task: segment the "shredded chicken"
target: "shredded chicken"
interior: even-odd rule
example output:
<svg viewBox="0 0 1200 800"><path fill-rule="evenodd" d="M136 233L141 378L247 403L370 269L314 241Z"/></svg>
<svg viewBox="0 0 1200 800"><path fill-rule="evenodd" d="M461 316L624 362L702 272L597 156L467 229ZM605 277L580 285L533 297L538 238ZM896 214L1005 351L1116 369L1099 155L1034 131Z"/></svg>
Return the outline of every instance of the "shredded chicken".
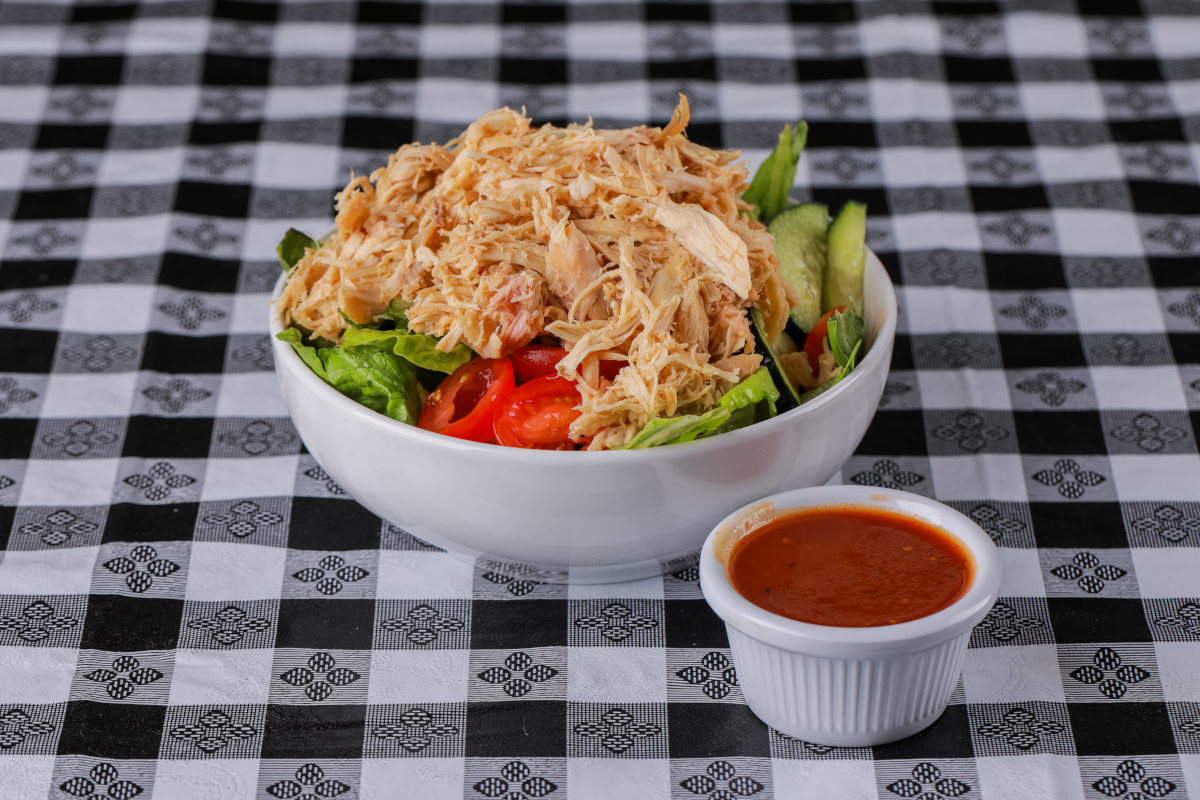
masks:
<svg viewBox="0 0 1200 800"><path fill-rule="evenodd" d="M832 352L827 349L818 358L818 367L815 373L806 353L800 351L782 354L779 358L780 364L788 379L805 392L819 387L837 375L840 369Z"/></svg>
<svg viewBox="0 0 1200 800"><path fill-rule="evenodd" d="M410 330L437 336L446 351L462 341L482 357L501 357L543 335L557 338L568 351L557 370L580 386L583 401L570 435L595 450L621 446L652 418L705 411L732 385L760 366L745 309L758 305L772 339L782 331L796 293L779 274L771 235L741 211L748 207L738 199L748 176L736 152L708 149L685 138L689 106L683 95L668 127L603 130L587 125L533 127L529 118L508 108L487 113L446 146L405 144L369 177L354 178L337 197L336 232L297 263L277 304L286 323L296 322L324 338L339 342L348 322L369 323L397 297L407 301ZM613 381L599 377L600 359L625 363Z"/></svg>

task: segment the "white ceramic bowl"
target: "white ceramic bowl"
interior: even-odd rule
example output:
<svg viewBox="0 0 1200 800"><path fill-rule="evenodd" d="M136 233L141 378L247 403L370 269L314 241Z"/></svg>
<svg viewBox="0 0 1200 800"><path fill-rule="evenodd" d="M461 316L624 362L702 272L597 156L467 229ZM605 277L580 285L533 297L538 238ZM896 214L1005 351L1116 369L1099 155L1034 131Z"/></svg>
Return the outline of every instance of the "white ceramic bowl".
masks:
<svg viewBox="0 0 1200 800"><path fill-rule="evenodd" d="M984 617L997 598L1003 570L992 540L972 520L943 504L915 494L860 486L823 486L780 493L738 510L721 522L705 542L700 559L700 584L706 600L725 622L741 688L750 710L778 731L808 741L837 746L871 746L901 739L928 727L943 713L958 678L972 628ZM727 553L735 540L775 515L799 508L828 505L854 505L886 510L920 519L952 535L970 551L975 564L974 579L963 597L932 615L893 625L857 628L816 625L786 618L756 606L736 591L718 554Z"/></svg>
<svg viewBox="0 0 1200 800"><path fill-rule="evenodd" d="M897 319L896 295L886 272L874 253L868 253L864 284L865 318L869 347L863 360L845 380L798 408L746 428L690 443L631 451L575 452L525 450L473 443L433 433L389 419L344 397L309 370L289 345L272 337L277 376L286 404L306 447L334 480L364 506L391 523L465 558L492 561L492 568L550 581L613 582L649 576L690 563L714 524L737 507L771 492L824 483L838 470L861 440L876 410L889 368ZM271 334L280 332L280 324L272 312Z"/></svg>

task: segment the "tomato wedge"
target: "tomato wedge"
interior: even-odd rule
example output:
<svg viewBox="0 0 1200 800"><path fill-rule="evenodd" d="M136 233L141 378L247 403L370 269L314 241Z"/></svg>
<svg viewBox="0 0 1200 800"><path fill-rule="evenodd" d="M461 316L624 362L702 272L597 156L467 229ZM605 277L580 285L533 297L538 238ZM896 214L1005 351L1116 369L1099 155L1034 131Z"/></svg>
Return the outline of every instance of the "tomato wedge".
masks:
<svg viewBox="0 0 1200 800"><path fill-rule="evenodd" d="M425 401L418 422L420 428L458 438L479 442L491 442L493 435L493 424L498 410L503 402L509 398L515 387L513 364L509 358L495 359L476 358L467 362L441 382Z"/></svg>
<svg viewBox="0 0 1200 800"><path fill-rule="evenodd" d="M568 352L564 349L559 347L539 345L527 345L514 351L511 356L517 381L523 383L533 380L539 377L556 374L556 365Z"/></svg>
<svg viewBox="0 0 1200 800"><path fill-rule="evenodd" d="M614 380L619 372L627 362L623 361L609 360L599 360L599 372L602 377L610 380Z"/></svg>
<svg viewBox="0 0 1200 800"><path fill-rule="evenodd" d="M513 352L512 358L517 381L523 383L542 377L557 374L556 365L568 353L564 348L540 345L527 345ZM600 376L612 381L626 362L611 360L600 360L599 365Z"/></svg>
<svg viewBox="0 0 1200 800"><path fill-rule="evenodd" d="M495 418L494 429L496 441L501 445L531 449L570 450L575 448L568 435L570 424L581 415L576 408L583 400L575 383L556 375L546 375L529 381L518 387L501 407Z"/></svg>
<svg viewBox="0 0 1200 800"><path fill-rule="evenodd" d="M807 357L814 373L818 372L818 357L824 352L824 343L827 333L828 320L835 314L844 311L847 306L843 305L830 310L824 314L807 334L803 347L803 351Z"/></svg>

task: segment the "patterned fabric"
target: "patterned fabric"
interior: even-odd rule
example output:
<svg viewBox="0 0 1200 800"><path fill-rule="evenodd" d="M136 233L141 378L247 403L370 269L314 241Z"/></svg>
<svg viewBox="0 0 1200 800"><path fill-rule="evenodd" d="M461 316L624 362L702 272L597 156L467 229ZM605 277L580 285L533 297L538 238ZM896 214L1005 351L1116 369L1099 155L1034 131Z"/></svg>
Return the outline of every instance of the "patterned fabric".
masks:
<svg viewBox="0 0 1200 800"><path fill-rule="evenodd" d="M0 731L0 784L4 797L209 798L557 798L1034 797L1181 798L1200 791L1200 160L1200 13L1193 2L793 2L581 3L91 2L17 0L0 4ZM623 586L555 586L467 565L368 514L305 452L275 388L265 309L278 269L272 249L288 225L319 233L329 225L332 192L407 140L444 141L485 110L507 103L559 124L592 116L600 126L666 121L679 90L691 97L694 139L763 158L783 124L804 117L812 126L796 192L835 206L852 197L870 205L869 239L898 285L901 315L891 374L876 421L837 480L907 489L946 501L975 519L1000 546L1007 572L1000 601L975 632L952 706L928 732L888 746L854 750L795 740L768 729L747 710L724 630L700 597L695 568Z"/></svg>

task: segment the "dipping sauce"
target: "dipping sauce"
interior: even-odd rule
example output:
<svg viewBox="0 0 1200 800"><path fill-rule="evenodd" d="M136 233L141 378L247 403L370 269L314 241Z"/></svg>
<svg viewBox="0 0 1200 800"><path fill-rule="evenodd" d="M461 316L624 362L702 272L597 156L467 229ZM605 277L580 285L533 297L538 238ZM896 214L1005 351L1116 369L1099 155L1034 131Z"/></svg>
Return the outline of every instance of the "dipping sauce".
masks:
<svg viewBox="0 0 1200 800"><path fill-rule="evenodd" d="M927 616L945 608L965 594L974 575L973 560L965 546L949 534L922 521L899 514L861 506L824 506L776 517L745 536L734 545L726 566L730 581L742 596L768 611L803 622L840 627L862 627L895 624Z"/></svg>

